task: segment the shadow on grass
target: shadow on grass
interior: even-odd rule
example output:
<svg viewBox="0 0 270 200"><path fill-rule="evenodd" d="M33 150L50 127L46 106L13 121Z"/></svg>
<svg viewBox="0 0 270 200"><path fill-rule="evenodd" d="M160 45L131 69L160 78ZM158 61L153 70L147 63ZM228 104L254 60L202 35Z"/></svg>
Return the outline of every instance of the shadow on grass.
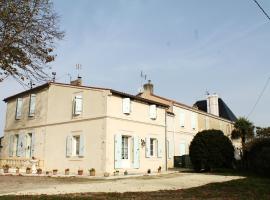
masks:
<svg viewBox="0 0 270 200"><path fill-rule="evenodd" d="M220 183L213 183L198 187L188 189L178 190L171 190L152 192L137 192L115 193L84 193L61 195L55 195L47 196L49 195L31 196L5 196L0 198L3 199L11 200L15 199L39 199L43 200L66 199L97 199L101 200L106 199L114 200L123 199L127 200L128 199L148 200L165 199L218 199L247 200L251 199L262 200L270 200L270 179L260 177L252 176L248 176L247 178L241 179Z"/></svg>

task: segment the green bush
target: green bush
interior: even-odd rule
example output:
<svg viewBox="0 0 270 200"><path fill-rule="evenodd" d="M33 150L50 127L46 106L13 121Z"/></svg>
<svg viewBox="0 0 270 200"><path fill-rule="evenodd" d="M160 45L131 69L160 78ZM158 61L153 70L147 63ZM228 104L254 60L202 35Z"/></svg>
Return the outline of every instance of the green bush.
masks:
<svg viewBox="0 0 270 200"><path fill-rule="evenodd" d="M248 170L249 170L256 173L268 176L270 176L270 138L262 138L260 139L256 139L250 142L246 145L246 149L244 152L244 158L247 163L247 166Z"/></svg>
<svg viewBox="0 0 270 200"><path fill-rule="evenodd" d="M190 146L189 151L191 161L195 171L200 171L202 170L209 171L214 168L231 168L234 160L234 148L230 139L224 135L222 131L218 130L204 130L204 131L197 133L193 139Z"/></svg>

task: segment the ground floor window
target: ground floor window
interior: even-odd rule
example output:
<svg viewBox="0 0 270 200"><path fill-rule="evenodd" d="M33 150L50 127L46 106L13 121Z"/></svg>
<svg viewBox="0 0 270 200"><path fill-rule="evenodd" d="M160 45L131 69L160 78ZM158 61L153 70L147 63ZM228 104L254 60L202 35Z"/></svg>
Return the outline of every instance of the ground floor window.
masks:
<svg viewBox="0 0 270 200"><path fill-rule="evenodd" d="M73 156L79 156L80 152L80 136L73 136L72 144L73 142L73 146L72 150L73 148L73 154L72 152Z"/></svg>
<svg viewBox="0 0 270 200"><path fill-rule="evenodd" d="M128 159L128 136L122 136L122 159Z"/></svg>
<svg viewBox="0 0 270 200"><path fill-rule="evenodd" d="M154 138L150 138L150 156L155 156L157 151L157 147L156 149L157 144L157 140Z"/></svg>

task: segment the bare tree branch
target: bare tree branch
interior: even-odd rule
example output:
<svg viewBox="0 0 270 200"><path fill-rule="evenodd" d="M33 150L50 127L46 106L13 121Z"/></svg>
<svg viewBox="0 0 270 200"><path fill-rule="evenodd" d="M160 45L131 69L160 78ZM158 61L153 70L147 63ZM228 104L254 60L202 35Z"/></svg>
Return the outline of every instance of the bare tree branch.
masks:
<svg viewBox="0 0 270 200"><path fill-rule="evenodd" d="M22 83L26 80L38 82L46 80L50 77L46 74L45 70L50 62L54 61L56 56L53 52L55 48L54 44L57 40L61 40L64 36L64 32L59 30L58 23L59 18L53 10L53 6L51 0L0 0L0 82L5 80L7 77L11 76L21 83Z"/></svg>

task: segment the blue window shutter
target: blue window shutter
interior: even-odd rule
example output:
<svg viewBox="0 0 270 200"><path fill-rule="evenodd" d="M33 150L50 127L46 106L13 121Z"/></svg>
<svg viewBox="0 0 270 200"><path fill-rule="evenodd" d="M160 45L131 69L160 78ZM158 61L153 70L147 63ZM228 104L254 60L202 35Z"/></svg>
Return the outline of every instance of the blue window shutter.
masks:
<svg viewBox="0 0 270 200"><path fill-rule="evenodd" d="M161 141L162 140L157 140L157 144L158 148L157 146L158 150L157 154L158 158L162 158L163 152L163 147Z"/></svg>
<svg viewBox="0 0 270 200"><path fill-rule="evenodd" d="M16 108L15 119L20 119L22 114L23 99L22 98L18 98L17 101Z"/></svg>
<svg viewBox="0 0 270 200"><path fill-rule="evenodd" d="M70 135L68 135L66 139L66 156L68 157L72 156L72 136Z"/></svg>
<svg viewBox="0 0 270 200"><path fill-rule="evenodd" d="M115 169L120 168L121 168L121 163L122 157L121 159L122 153L122 135L120 134L116 134L115 137L115 147L114 145L115 153L114 151L115 155L115 160L114 165L115 163Z"/></svg>
<svg viewBox="0 0 270 200"><path fill-rule="evenodd" d="M148 137L146 137L145 142L146 146L145 144L145 149L146 157L149 158L150 156L150 138Z"/></svg>
<svg viewBox="0 0 270 200"><path fill-rule="evenodd" d="M130 114L131 110L131 103L130 98L124 98L122 104L122 109L124 114Z"/></svg>
<svg viewBox="0 0 270 200"><path fill-rule="evenodd" d="M75 96L74 105L74 114L76 115L80 115L82 112L82 96L81 95L77 95Z"/></svg>
<svg viewBox="0 0 270 200"><path fill-rule="evenodd" d="M9 140L9 157L12 157L13 156L14 146L14 135L10 135Z"/></svg>
<svg viewBox="0 0 270 200"><path fill-rule="evenodd" d="M31 144L31 153L30 157L33 157L34 156L35 148L35 133L32 133Z"/></svg>
<svg viewBox="0 0 270 200"><path fill-rule="evenodd" d="M85 146L84 141L84 135L80 135L80 143L79 156L82 157L84 156L84 150Z"/></svg>
<svg viewBox="0 0 270 200"><path fill-rule="evenodd" d="M31 94L30 96L29 111L29 116L34 116L35 112L36 102L36 94Z"/></svg>
<svg viewBox="0 0 270 200"><path fill-rule="evenodd" d="M138 136L134 136L133 139L134 155L134 159L133 168L137 168L136 169L140 168L140 140Z"/></svg>
<svg viewBox="0 0 270 200"><path fill-rule="evenodd" d="M17 150L18 154L17 152L18 157L22 157L23 155L23 150L24 146L23 141L24 136L21 132L18 136L18 143Z"/></svg>
<svg viewBox="0 0 270 200"><path fill-rule="evenodd" d="M22 148L21 157L26 157L26 153L27 143L28 134L22 134L22 145L23 143Z"/></svg>

